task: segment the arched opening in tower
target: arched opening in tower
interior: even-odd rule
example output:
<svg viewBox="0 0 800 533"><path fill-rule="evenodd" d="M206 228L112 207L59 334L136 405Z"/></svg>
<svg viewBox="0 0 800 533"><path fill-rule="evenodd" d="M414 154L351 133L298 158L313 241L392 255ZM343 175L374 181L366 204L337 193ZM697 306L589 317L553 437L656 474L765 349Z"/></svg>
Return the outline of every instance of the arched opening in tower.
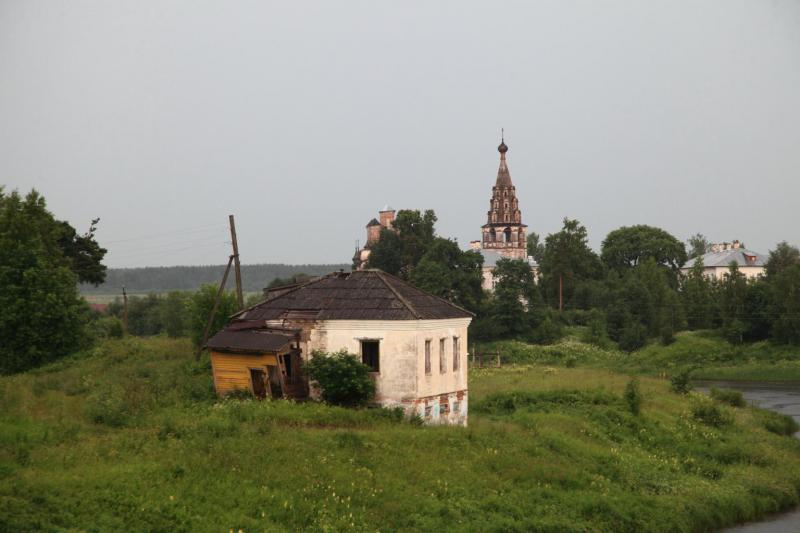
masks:
<svg viewBox="0 0 800 533"><path fill-rule="evenodd" d="M507 243L511 242L511 230L510 228L506 228L504 231L505 242Z"/></svg>

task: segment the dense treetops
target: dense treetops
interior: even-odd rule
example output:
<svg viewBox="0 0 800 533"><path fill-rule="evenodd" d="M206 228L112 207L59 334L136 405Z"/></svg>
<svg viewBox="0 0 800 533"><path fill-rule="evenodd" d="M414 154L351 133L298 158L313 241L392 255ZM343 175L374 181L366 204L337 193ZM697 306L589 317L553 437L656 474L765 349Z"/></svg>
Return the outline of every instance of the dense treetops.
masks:
<svg viewBox="0 0 800 533"><path fill-rule="evenodd" d="M72 352L81 346L88 317L88 308L77 292L76 285L78 280L96 283L102 282L106 270L101 261L106 251L93 239L98 220L92 221L88 233L81 235L67 223L56 219L47 209L44 198L33 190L23 198L16 191L6 194L0 187L0 340L0 374L19 371L41 364Z"/></svg>

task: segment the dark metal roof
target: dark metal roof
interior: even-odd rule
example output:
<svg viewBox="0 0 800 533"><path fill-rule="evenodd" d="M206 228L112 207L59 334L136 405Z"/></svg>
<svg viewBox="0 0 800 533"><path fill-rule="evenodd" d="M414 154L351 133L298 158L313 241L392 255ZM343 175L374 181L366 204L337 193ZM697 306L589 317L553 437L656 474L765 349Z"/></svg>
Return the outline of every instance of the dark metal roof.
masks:
<svg viewBox="0 0 800 533"><path fill-rule="evenodd" d="M242 330L229 327L222 330L208 340L206 347L213 350L246 353L278 352L284 349L292 342L294 335L287 333L282 333L271 330L248 329Z"/></svg>
<svg viewBox="0 0 800 533"><path fill-rule="evenodd" d="M464 318L472 317L473 314L445 300L430 294L396 277L377 270L333 273L310 281L277 296L234 315L233 320L267 320L301 318L308 320L402 320Z"/></svg>
<svg viewBox="0 0 800 533"><path fill-rule="evenodd" d="M367 227L376 226L380 226L380 222L377 219L373 218L366 226Z"/></svg>

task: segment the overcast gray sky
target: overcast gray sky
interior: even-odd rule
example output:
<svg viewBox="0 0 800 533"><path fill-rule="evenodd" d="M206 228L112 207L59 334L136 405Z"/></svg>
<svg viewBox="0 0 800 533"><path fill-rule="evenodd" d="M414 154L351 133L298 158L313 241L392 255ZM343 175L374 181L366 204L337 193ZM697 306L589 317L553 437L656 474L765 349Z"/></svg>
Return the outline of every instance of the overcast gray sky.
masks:
<svg viewBox="0 0 800 533"><path fill-rule="evenodd" d="M243 262L348 262L366 224L382 205L436 210L439 234L466 242L479 238L497 168L500 127L505 127L510 169L528 228L543 235L557 230L565 215L585 223L595 249L612 228L643 223L662 227L682 239L699 230L715 241L738 239L764 253L781 239L800 244L800 4L797 0L450 2L380 2L0 1L0 182L8 189L40 189L55 214L84 230L92 217L102 217L98 237L109 248L108 265L127 266L224 263L228 257L227 214L235 213Z"/></svg>

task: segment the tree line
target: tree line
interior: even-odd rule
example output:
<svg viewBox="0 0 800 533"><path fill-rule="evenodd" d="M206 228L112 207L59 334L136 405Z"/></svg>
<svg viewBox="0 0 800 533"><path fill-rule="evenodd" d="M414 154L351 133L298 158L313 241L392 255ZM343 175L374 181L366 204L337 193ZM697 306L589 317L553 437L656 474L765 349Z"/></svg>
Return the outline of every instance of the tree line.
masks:
<svg viewBox="0 0 800 533"><path fill-rule="evenodd" d="M706 252L709 243L699 234L691 238L689 254L684 244L664 230L643 225L619 228L608 234L598 255L588 246L587 229L576 220L565 219L561 230L541 240L533 233L528 240L528 251L539 263L538 281L525 261L501 259L494 270L496 283L492 294L482 290L483 255L478 251L461 249L455 241L436 235L434 211L400 210L391 229L383 229L369 256L368 266L384 270L475 313L470 333L473 339L516 338L545 344L561 337L565 324L584 325L585 340L601 345L615 341L621 349L634 350L655 337L668 344L681 329L716 329L734 344L771 338L773 342L800 344L800 250L784 242L770 252L765 277L748 281L733 264L722 279L708 279L698 261L686 276L679 271L688 257ZM44 198L34 190L25 196L0 190L0 373L16 372L44 364L88 346L97 338L122 335L122 302L111 303L107 317L92 311L78 292L78 284L120 284L102 264L106 251L95 239L99 219L90 220L83 234L48 211ZM137 335L190 336L198 345L217 292L216 282L194 291L176 291L129 298L128 331ZM260 291L263 286L301 282L311 275L330 272L338 265L320 266L318 271L305 265L303 274L295 266L271 271L281 276L257 281L247 288ZM234 294L225 291L211 332L220 329L236 307ZM250 297L249 305L261 298L260 292ZM174 282L166 282L156 289L174 287ZM181 267L168 269L177 275Z"/></svg>
<svg viewBox="0 0 800 533"><path fill-rule="evenodd" d="M175 290L193 291L205 284L221 282L226 265L199 265L193 266L151 267L131 268L111 268L106 271L104 280L100 284L86 283L80 284L80 291L84 294L119 294L123 285L129 293L164 293ZM343 269L350 269L350 264L319 264L299 265L277 264L242 264L241 268L243 285L243 290L247 292L259 292L276 279L291 278L299 274L313 276L319 276ZM234 277L230 276L225 287L232 290L235 285Z"/></svg>
<svg viewBox="0 0 800 533"><path fill-rule="evenodd" d="M663 229L642 225L619 228L609 233L603 241L599 255L588 246L588 231L578 220L564 219L562 229L541 239L534 233L528 236L528 252L539 264L538 281L526 261L501 258L494 269L495 285L492 295L481 290L483 257L477 250L462 251L456 242L436 235L434 211L399 211L392 229L383 229L378 242L372 248L367 267L383 269L477 314L471 326L472 339L516 338L533 342L549 343L561 336L565 325L585 325L585 340L602 346L614 342L623 350L635 350L654 338L670 344L676 332L685 329L716 329L734 344L769 339L779 343L800 344L800 251L784 241L770 253L765 276L748 280L734 263L720 280L706 276L698 257L710 250L710 243L700 233L690 237L688 251L686 245ZM688 274L681 273L681 267L692 257L698 258Z"/></svg>

